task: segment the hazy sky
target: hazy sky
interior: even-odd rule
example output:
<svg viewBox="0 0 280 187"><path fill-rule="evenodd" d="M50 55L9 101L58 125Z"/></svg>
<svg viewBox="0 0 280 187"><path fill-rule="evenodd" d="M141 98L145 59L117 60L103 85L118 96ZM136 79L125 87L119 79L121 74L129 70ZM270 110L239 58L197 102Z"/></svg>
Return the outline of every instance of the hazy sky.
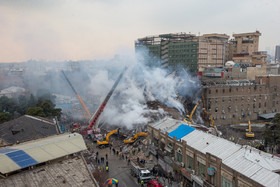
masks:
<svg viewBox="0 0 280 187"><path fill-rule="evenodd" d="M257 28L262 34L260 41L260 50L265 50L269 47L273 49L280 44L280 0L274 0L157 0L0 0L0 62L4 62L25 61L30 59L57 60L57 61L66 60L103 59L112 58L115 54L134 51L134 41L138 38L165 33L172 33L183 32L196 34L215 33L224 33L232 36L233 33L255 32Z"/></svg>

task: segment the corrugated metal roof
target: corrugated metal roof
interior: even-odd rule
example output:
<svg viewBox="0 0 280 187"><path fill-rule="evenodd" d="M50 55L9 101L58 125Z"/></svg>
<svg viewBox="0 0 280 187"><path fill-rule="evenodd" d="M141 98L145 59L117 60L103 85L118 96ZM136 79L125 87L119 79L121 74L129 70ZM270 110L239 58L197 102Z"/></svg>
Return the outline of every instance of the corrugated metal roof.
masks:
<svg viewBox="0 0 280 187"><path fill-rule="evenodd" d="M33 165L51 160L81 151L86 150L86 146L82 136L79 134L76 133L72 134L65 134L53 136L46 138L41 139L27 142L2 149L0 149L0 173L5 174L23 168Z"/></svg>
<svg viewBox="0 0 280 187"><path fill-rule="evenodd" d="M268 153L261 151L249 146L242 146L233 142L227 140L204 132L199 130L195 130L180 138L186 141L188 145L205 154L208 152L209 153L218 157L222 159L222 163L259 183L265 186L280 186L280 176L272 171L280 170L280 158L276 157ZM178 120L166 119L159 122L152 127L163 130L167 132L172 128L174 128L174 124L180 124Z"/></svg>
<svg viewBox="0 0 280 187"><path fill-rule="evenodd" d="M171 132L170 131L169 136L173 138L176 137L178 141L179 138L180 139L186 135L190 133L196 129L187 125L181 124L180 126Z"/></svg>

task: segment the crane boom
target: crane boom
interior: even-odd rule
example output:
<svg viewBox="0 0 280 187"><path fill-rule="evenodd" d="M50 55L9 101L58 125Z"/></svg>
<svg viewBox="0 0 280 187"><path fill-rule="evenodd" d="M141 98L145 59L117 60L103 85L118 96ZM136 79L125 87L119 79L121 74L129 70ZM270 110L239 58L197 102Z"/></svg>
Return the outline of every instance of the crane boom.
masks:
<svg viewBox="0 0 280 187"><path fill-rule="evenodd" d="M84 109L87 115L87 118L90 119L90 115L91 117L90 113L85 104L80 96L74 88L73 86L67 77L64 71L63 70L61 71L65 78L68 83L78 99L80 103Z"/></svg>
<svg viewBox="0 0 280 187"><path fill-rule="evenodd" d="M87 129L90 130L92 129L97 122L106 105L113 93L115 89L119 83L123 75L127 69L127 67L125 67L123 71L119 76L118 78L115 82L109 93L108 93L106 97L98 109L95 113L91 118L89 122L89 125Z"/></svg>

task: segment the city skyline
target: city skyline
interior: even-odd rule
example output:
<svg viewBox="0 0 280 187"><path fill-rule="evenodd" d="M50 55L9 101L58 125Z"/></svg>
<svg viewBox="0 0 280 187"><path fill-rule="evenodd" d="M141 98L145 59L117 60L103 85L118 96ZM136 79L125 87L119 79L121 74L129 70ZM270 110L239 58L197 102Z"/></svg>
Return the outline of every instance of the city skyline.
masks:
<svg viewBox="0 0 280 187"><path fill-rule="evenodd" d="M26 61L31 59L53 61L96 59L106 59L114 57L117 54L133 53L134 49L134 41L138 38L165 33L175 33L184 32L199 35L210 33L228 34L232 39L232 34L254 32L258 30L262 33L259 50L265 50L268 48L275 49L275 46L280 44L280 38L278 35L280 28L280 13L278 9L280 2L276 0L272 0L266 1L262 0L256 1L251 0L241 1L224 1L220 0L208 1L196 1L192 0L188 1L178 0L173 1L169 0L161 1L130 1L126 0L116 1L109 0L105 1L91 1L87 0L79 1L50 0L36 1L35 0L25 1L18 0L12 1L5 0L0 2L0 39L1 43L0 48L1 52L0 57L0 62L17 62Z"/></svg>

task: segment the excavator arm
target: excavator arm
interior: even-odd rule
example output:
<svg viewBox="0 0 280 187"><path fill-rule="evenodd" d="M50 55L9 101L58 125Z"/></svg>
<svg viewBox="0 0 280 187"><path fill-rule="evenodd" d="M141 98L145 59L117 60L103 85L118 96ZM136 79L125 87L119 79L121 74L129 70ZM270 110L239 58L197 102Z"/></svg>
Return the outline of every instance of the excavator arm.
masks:
<svg viewBox="0 0 280 187"><path fill-rule="evenodd" d="M198 102L193 109L190 115L186 115L187 118L186 118L183 120L189 123L193 123L193 122L192 118L195 111L198 106L201 102L202 101L198 101Z"/></svg>
<svg viewBox="0 0 280 187"><path fill-rule="evenodd" d="M109 139L111 135L116 133L120 130L118 129L116 129L112 131L107 134L106 139L105 141L101 141L97 140L97 144L100 145L108 145L110 140L111 139Z"/></svg>
<svg viewBox="0 0 280 187"><path fill-rule="evenodd" d="M134 143L137 139L138 137L143 136L147 136L148 134L144 132L140 132L136 134L132 137L128 139L124 140L124 143Z"/></svg>

